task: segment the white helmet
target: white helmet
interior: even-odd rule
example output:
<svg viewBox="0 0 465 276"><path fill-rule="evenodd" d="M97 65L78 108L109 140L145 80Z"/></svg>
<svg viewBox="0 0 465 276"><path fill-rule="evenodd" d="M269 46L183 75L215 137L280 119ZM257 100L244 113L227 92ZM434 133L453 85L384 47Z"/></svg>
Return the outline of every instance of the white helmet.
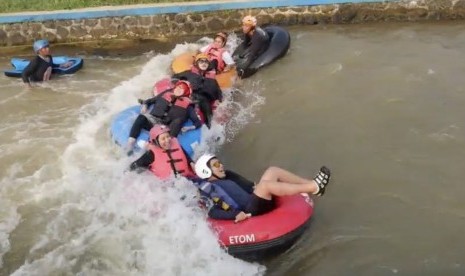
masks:
<svg viewBox="0 0 465 276"><path fill-rule="evenodd" d="M195 171L198 177L203 178L201 179L206 179L212 176L213 173L211 169L208 165L208 163L211 159L216 158L216 156L211 154L203 154L197 161L195 164Z"/></svg>

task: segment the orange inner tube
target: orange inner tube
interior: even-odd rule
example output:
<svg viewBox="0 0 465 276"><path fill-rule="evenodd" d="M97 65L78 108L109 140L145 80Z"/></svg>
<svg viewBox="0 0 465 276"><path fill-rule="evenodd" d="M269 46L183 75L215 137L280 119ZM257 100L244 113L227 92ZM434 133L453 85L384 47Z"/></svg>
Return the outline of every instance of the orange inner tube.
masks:
<svg viewBox="0 0 465 276"><path fill-rule="evenodd" d="M189 52L180 55L175 58L171 66L172 70L175 74L191 69L192 64L194 63L194 59L195 53ZM223 89L231 89L237 76L236 70L229 70L229 71L215 75L219 85Z"/></svg>

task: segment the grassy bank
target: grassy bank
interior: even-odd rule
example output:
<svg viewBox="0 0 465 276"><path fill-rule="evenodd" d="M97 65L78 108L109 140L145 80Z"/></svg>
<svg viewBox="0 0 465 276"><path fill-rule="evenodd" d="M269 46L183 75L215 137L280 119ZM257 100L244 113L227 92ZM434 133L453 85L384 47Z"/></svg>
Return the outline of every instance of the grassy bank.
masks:
<svg viewBox="0 0 465 276"><path fill-rule="evenodd" d="M124 5L139 4L158 3L181 2L193 2L196 0L177 0L173 1L165 0L0 0L0 13L7 13L29 11L48 11L52 10L75 9L82 8L103 6Z"/></svg>

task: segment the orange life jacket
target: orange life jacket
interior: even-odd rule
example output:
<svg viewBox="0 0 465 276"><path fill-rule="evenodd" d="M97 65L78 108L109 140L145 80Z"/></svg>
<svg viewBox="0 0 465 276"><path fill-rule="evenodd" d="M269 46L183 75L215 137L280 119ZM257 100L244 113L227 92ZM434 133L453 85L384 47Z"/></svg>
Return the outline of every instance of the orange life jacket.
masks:
<svg viewBox="0 0 465 276"><path fill-rule="evenodd" d="M175 99L173 98L174 94L171 90L161 95L161 99L157 100L153 109L151 112L152 115L161 119L167 117L171 119L180 118L184 118L187 114L187 110L188 106L192 103L190 98L182 96Z"/></svg>
<svg viewBox="0 0 465 276"><path fill-rule="evenodd" d="M210 61L216 59L218 63L218 71L221 72L223 71L225 67L225 63L223 59L223 54L225 51L225 49L223 47L219 48L215 47L215 45L214 44L210 44L207 48L206 50L206 54L208 55Z"/></svg>
<svg viewBox="0 0 465 276"><path fill-rule="evenodd" d="M191 102L190 98L184 96L180 96L182 97L179 97L175 100L174 105L182 108L187 109L187 108ZM172 92L166 93L162 96L165 100L166 100L171 103L172 100L174 95L174 92L170 91Z"/></svg>
<svg viewBox="0 0 465 276"><path fill-rule="evenodd" d="M171 146L169 150L165 150L159 147L149 143L149 150L151 150L154 156L154 161L150 166L150 170L157 176L162 179L165 179L169 177L173 174L177 175L181 175L187 177L193 177L194 175L186 156L179 143L177 139L173 137L170 141Z"/></svg>

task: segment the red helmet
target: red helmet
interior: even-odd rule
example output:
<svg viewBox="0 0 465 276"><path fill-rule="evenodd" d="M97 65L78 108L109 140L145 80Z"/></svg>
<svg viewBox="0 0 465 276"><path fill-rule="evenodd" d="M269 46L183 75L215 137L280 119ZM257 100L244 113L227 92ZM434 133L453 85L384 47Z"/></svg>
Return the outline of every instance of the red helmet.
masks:
<svg viewBox="0 0 465 276"><path fill-rule="evenodd" d="M167 126L163 125L156 125L152 127L149 134L150 140L150 141L156 145L158 145L158 141L157 139L159 135L169 132L170 130Z"/></svg>
<svg viewBox="0 0 465 276"><path fill-rule="evenodd" d="M174 89L179 86L182 87L182 88L184 92L183 96L188 97L190 96L192 92L192 88L189 82L184 80L180 80L175 84Z"/></svg>

